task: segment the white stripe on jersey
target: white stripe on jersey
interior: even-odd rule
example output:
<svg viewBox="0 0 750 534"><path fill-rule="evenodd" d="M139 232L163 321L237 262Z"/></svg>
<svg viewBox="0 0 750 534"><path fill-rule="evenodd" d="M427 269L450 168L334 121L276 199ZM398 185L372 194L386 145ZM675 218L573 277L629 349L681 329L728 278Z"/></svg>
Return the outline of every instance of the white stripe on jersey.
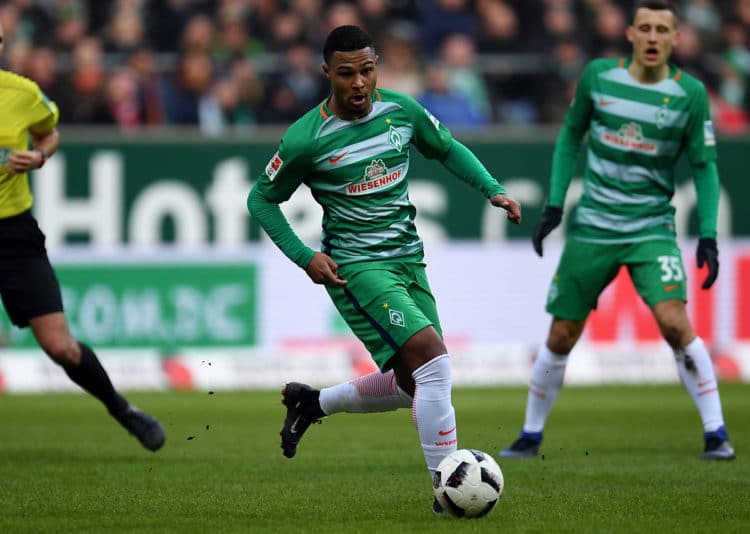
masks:
<svg viewBox="0 0 750 534"><path fill-rule="evenodd" d="M373 108L369 114L364 117L352 120L343 120L332 114L320 127L316 135L316 138L334 133L340 130L344 129L368 122L381 116L391 111L402 108L395 102L385 102L373 101Z"/></svg>
<svg viewBox="0 0 750 534"><path fill-rule="evenodd" d="M362 207L331 205L328 209L329 218L333 219L336 218L358 222L368 222L374 219L385 219L392 218L393 214L398 212L399 208L409 207L408 195L405 193L387 205L379 206Z"/></svg>
<svg viewBox="0 0 750 534"><path fill-rule="evenodd" d="M671 110L660 106L656 106L639 102L635 100L619 98L604 93L592 92L591 95L594 107L607 113L656 125L661 128L665 127L682 128L686 126L689 118L687 111Z"/></svg>
<svg viewBox="0 0 750 534"><path fill-rule="evenodd" d="M626 183L644 183L649 181L653 181L670 190L674 187L673 175L672 171L661 170L634 165L621 164L599 157L589 148L587 155L587 161L589 169L596 174Z"/></svg>
<svg viewBox="0 0 750 534"><path fill-rule="evenodd" d="M629 73L626 68L616 68L598 74L601 78L617 82L626 85L640 88L642 89L655 91L673 96L681 97L688 96L685 91L673 78L668 78L654 84L646 84L636 81Z"/></svg>
<svg viewBox="0 0 750 534"><path fill-rule="evenodd" d="M590 199L602 204L630 205L649 206L662 206L670 200L669 195L655 195L628 193L624 193L612 188L599 186L590 181L586 181L584 185L584 194Z"/></svg>
<svg viewBox="0 0 750 534"><path fill-rule="evenodd" d="M576 211L575 221L584 225L604 229L616 233L633 233L651 228L656 226L672 224L672 218L671 213L655 216L633 219L632 216L615 214L596 210L585 206L579 206Z"/></svg>
<svg viewBox="0 0 750 534"><path fill-rule="evenodd" d="M391 134L389 131L381 134L347 146L339 147L334 150L319 157L313 161L313 169L319 172L323 172L348 165L372 159L377 156L382 157L382 154L394 149L393 145L389 141ZM401 135L403 139L410 140L414 129L409 125L394 128ZM335 158L343 154L346 154L334 163L330 162L329 158Z"/></svg>

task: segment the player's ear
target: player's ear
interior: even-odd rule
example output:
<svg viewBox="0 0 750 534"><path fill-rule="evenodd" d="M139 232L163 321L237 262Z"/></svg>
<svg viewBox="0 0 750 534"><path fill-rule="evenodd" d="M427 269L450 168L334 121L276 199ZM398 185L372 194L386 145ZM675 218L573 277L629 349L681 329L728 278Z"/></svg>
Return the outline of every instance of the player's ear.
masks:
<svg viewBox="0 0 750 534"><path fill-rule="evenodd" d="M674 33L672 44L673 47L677 46L679 43L681 39L681 33L679 29L676 29Z"/></svg>
<svg viewBox="0 0 750 534"><path fill-rule="evenodd" d="M329 80L330 78L330 70L329 66L325 63L324 62L321 66L324 74Z"/></svg>
<svg viewBox="0 0 750 534"><path fill-rule="evenodd" d="M633 41L633 26L628 26L626 29L626 37L628 41L632 43Z"/></svg>

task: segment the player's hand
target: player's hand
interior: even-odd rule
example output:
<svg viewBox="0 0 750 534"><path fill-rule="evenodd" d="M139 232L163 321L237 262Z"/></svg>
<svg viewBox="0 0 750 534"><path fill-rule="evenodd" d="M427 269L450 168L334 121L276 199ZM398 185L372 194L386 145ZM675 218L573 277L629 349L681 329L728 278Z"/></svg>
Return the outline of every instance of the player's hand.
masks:
<svg viewBox="0 0 750 534"><path fill-rule="evenodd" d="M12 174L17 174L29 171L40 167L43 161L43 157L39 151L35 150L29 150L25 151L18 151L14 152L9 156L5 167L8 172Z"/></svg>
<svg viewBox="0 0 750 534"><path fill-rule="evenodd" d="M520 224L522 216L521 215L521 207L519 203L512 198L504 194L496 194L489 199L493 206L499 207L505 209L507 212L507 219L516 224Z"/></svg>
<svg viewBox="0 0 750 534"><path fill-rule="evenodd" d="M534 249L539 256L543 256L543 251L542 242L545 237L560 224L562 217L562 208L548 205L544 209L540 220L535 229L532 241Z"/></svg>
<svg viewBox="0 0 750 534"><path fill-rule="evenodd" d="M696 254L697 264L699 268L703 268L704 262L708 266L708 274L701 287L705 290L710 288L718 277L719 269L718 250L716 240L712 238L703 237L699 239Z"/></svg>
<svg viewBox="0 0 750 534"><path fill-rule="evenodd" d="M324 284L336 286L341 286L346 285L347 281L339 277L337 271L338 267L331 257L320 252L315 252L314 256L306 268L306 272L313 282L320 284Z"/></svg>

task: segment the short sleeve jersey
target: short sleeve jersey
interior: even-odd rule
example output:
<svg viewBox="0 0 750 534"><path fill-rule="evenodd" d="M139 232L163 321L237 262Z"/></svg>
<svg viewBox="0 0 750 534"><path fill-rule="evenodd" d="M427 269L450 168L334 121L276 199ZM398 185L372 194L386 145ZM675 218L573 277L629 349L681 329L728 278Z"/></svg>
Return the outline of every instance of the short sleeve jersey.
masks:
<svg viewBox="0 0 750 534"><path fill-rule="evenodd" d="M5 167L11 152L29 150L29 132L44 132L52 130L57 124L59 114L56 104L48 99L33 81L7 71L0 70L0 108L2 115L0 122L0 218L11 217L29 209L33 201L29 185L27 173L9 174Z"/></svg>
<svg viewBox="0 0 750 534"><path fill-rule="evenodd" d="M423 244L417 233L414 221L416 211L408 196L407 187L411 144L428 158L440 158L448 153L452 145L451 133L439 121L411 97L385 89L378 89L373 96L373 108L367 116L349 121L340 119L329 110L326 102L304 115L287 130L277 151L267 165L256 186L266 199L276 203L286 201L302 183L306 184L323 210L321 249L340 265L357 262L408 258L422 260Z"/></svg>
<svg viewBox="0 0 750 534"><path fill-rule="evenodd" d="M588 129L589 136L583 192L571 225L571 237L585 241L611 243L674 238L674 207L670 204L675 188L675 166L683 150L692 166L716 160L715 140L706 89L701 82L673 66L667 78L655 84L638 83L627 71L631 59L595 59L587 67L580 80L574 102L566 118L566 126L582 134Z"/></svg>

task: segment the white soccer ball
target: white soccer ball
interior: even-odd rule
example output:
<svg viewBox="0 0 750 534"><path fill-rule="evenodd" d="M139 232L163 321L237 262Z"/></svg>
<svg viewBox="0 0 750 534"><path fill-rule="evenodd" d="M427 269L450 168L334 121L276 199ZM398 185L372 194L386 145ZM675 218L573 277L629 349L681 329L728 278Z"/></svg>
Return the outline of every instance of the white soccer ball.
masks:
<svg viewBox="0 0 750 534"><path fill-rule="evenodd" d="M454 516L468 518L476 518L484 516L494 508L501 497L504 486L504 479L503 474L497 462L489 455L482 451L471 449L460 449L445 457L440 463L435 474L436 479L435 496L443 509Z"/></svg>

